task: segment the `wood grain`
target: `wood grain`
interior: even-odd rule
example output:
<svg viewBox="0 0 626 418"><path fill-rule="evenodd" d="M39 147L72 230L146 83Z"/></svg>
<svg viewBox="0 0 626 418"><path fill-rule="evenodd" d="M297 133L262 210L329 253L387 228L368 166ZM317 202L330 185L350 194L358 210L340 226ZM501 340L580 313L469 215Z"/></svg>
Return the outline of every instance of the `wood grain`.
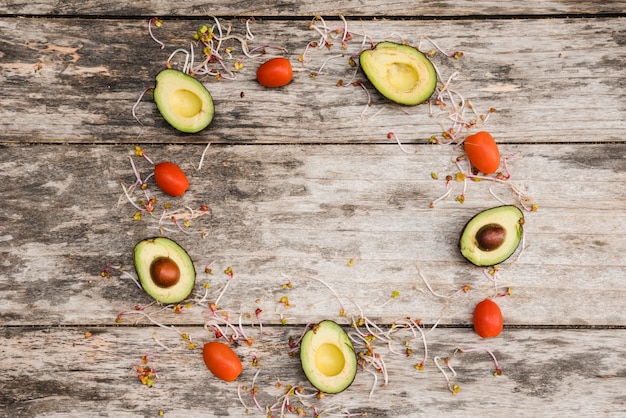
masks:
<svg viewBox="0 0 626 418"><path fill-rule="evenodd" d="M213 21L167 20L155 33L168 46L163 50L148 36L146 20L41 19L0 19L0 80L3 86L3 106L0 112L0 142L111 143L277 143L386 143L388 132L393 131L405 142L425 143L451 125L432 115L428 106L400 107L382 99L367 82L369 93L348 83L355 76L347 56L360 52L364 32L375 41L392 40L418 45L422 36L430 36L446 50L465 52L459 61L438 55L432 58L446 80L457 71L460 79L452 84L482 114L496 108L487 125L500 143L621 142L626 125L623 82L625 75L623 18L585 19L462 21L350 21L348 28L356 34L345 52L339 45L306 53L304 66L297 61L309 41L319 40L318 33L307 28L309 20L256 22L251 26L255 37L249 47L268 45L285 47L296 71L293 83L283 89L271 90L259 86L253 78L258 63L278 52L272 48L262 59L246 59L235 81L202 77L216 103L215 119L207 130L195 135L180 134L164 122L148 95L137 109L138 123L130 111L144 89L154 85L154 78L174 49L189 48L189 41L201 24ZM245 22L233 20L233 33L245 37ZM234 58L228 64L244 57L236 40L231 42ZM181 54L174 58L174 68L182 68ZM337 88L338 79L344 81L348 87ZM323 75L309 77L323 67ZM424 42L422 48L430 51L433 47ZM367 93L373 97L369 108ZM366 80L359 72L356 80ZM330 23L342 29L342 23ZM468 33L480 35L468 39Z"/></svg>
<svg viewBox="0 0 626 418"><path fill-rule="evenodd" d="M12 15L81 15L118 17L139 16L190 16L203 17L208 15L223 16L280 16L285 17L302 16L309 17L320 15L336 16L342 14L346 16L376 16L382 18L395 17L425 17L478 16L561 15L594 14L600 15L624 12L624 3L620 1L602 1L604 2L563 0L557 1L535 1L517 2L504 4L498 1L482 1L478 4L469 0L455 1L445 1L423 0L418 2L396 0L387 2L350 0L339 3L327 0L320 0L313 2L292 1L269 2L241 1L231 2L189 0L184 2L171 2L163 0L155 0L138 3L129 3L121 0L111 1L74 0L59 2L51 0L6 0L0 7L0 13Z"/></svg>
<svg viewBox="0 0 626 418"><path fill-rule="evenodd" d="M214 378L203 364L200 346L213 338L200 328L182 328L197 344L198 348L190 351L175 332L150 328L50 328L2 329L0 362L5 378L0 383L0 412L6 416L56 416L81 417L88 410L107 416L159 416L159 410L167 417L200 416L267 416L254 406L250 390L256 373L257 398L262 408L280 401L287 385L302 385L307 395L315 391L302 374L297 357L288 356L288 336L298 338L302 329L272 327L258 342L249 347L245 343L235 348L244 365L244 371L237 381L228 384ZM436 329L428 333L429 360L423 371L416 370L413 365L424 358L418 340L410 343L416 349L410 358L390 353L384 345L376 348L385 360L389 376L388 385L383 387L381 374L369 399L375 378L365 371L359 371L353 385L343 393L305 400L307 416L313 416L313 405L322 413L327 408L339 408L321 416L342 415L388 417L408 417L423 413L436 416L501 416L505 414L526 417L541 415L594 415L618 416L626 412L626 402L622 389L626 376L623 364L625 330L506 330L503 337L488 342L478 341L472 331L455 329ZM147 354L159 377L150 389L140 383L131 367ZM432 361L435 356L450 357L456 376L446 369L453 383L462 388L455 396L449 392L444 377ZM453 354L458 347L467 349L485 344L497 357L503 372L502 376L493 377L494 365L486 352ZM247 410L238 399L238 386ZM167 351L157 344L155 338L172 351ZM296 406L301 406L294 396L289 400ZM251 365L254 357L258 359L258 366ZM91 332L92 336L85 339L85 332ZM279 417L280 403L274 414ZM589 396L589 388L593 388L593 396Z"/></svg>
<svg viewBox="0 0 626 418"><path fill-rule="evenodd" d="M290 296L298 308L289 310L290 322L305 323L339 311L338 301L316 279L327 281L344 297L349 296L385 324L412 313L431 323L468 324L475 301L492 294L493 283L479 269L463 261L456 247L464 223L479 210L502 204L490 194L487 182L469 182L464 205L453 200L463 187L455 182L452 197L431 209L428 204L445 192L445 175L458 171L450 161L459 153L450 147L433 145L416 146L416 155L405 155L397 145L308 146L296 145L233 146L213 144L206 150L205 146L147 146L142 149L155 160L172 159L190 174L191 189L180 199L167 198L149 181L149 192L157 198L156 211L133 221L136 210L123 195L122 185L135 181L131 166L132 146L59 145L5 146L0 157L1 193L5 196L0 217L4 274L0 279L6 311L4 320L11 324L110 324L118 313L150 301L130 280L114 273L110 280L99 276L105 265L122 263L132 275L132 249L137 241L162 233L180 242L190 253L198 271L198 294L203 294L203 281L218 290L227 277L221 272L230 265L238 275L223 300L231 308L251 313L259 306L272 313L284 291L281 286L290 279L296 284ZM579 146L526 145L502 147L504 154L523 153L510 163L514 184L526 189L539 205L538 212L527 213L525 249L520 260L503 266L501 285L512 288L516 297L503 300L509 325L626 325L622 279L626 271L623 212L625 201L622 191L626 182L625 145L586 145L582 157ZM158 227L165 202L176 208L208 206L211 214L194 220L185 235L167 217ZM416 272L417 260L431 285L441 293L452 293L468 284L474 289L453 299L436 298ZM201 309L180 318L156 314L160 320L202 324ZM508 204L517 201L506 185L496 185L493 192ZM149 174L150 164L133 156L143 178ZM214 275L203 274L205 264L215 262ZM401 297L376 310L397 290ZM197 169L202 154L206 151L201 171ZM278 324L278 313L266 319ZM135 191L133 201L146 199ZM433 180L430 173L437 172L442 180ZM35 300L35 309L23 309ZM585 174L594 169L594 179Z"/></svg>
<svg viewBox="0 0 626 418"><path fill-rule="evenodd" d="M625 380L626 276L626 140L624 3L620 1L474 2L465 1L377 2L168 2L10 1L0 4L0 306L0 417L111 417L269 416L263 407L280 402L287 384L304 385L307 416L346 416L404 417L415 416L621 416L626 414ZM400 107L383 100L359 72L352 86L354 71L347 60L371 41L394 40L432 50L426 35L448 52L463 51L459 60L437 52L432 56L444 82L457 73L451 85L482 114L495 107L485 128L494 133L511 174L509 182L455 180L458 171L466 167L460 147L427 144L449 126L433 106ZM216 102L216 118L207 130L195 135L179 134L165 123L147 94L132 115L132 107L176 48L189 48L191 37L202 24L214 25L213 14L236 35L246 37L246 20L252 15L250 47L265 46L265 56L244 59L240 43L232 38L222 46L234 48L225 64L244 63L235 80L201 77ZM362 316L382 329L373 344L386 363L390 381L362 370L346 392L318 400L294 356L288 356L290 336L297 339L309 323L331 318L347 328ZM521 204L511 185L526 193L539 210L525 212L523 248L494 275L467 263L458 252L458 238L465 222L478 211L502 204ZM198 274L195 291L185 304L159 307L133 282L132 251L137 241L158 235L172 237L190 252ZM213 378L201 361L200 346L215 338L215 321L231 336L223 315L254 341L249 346L240 338L233 346L245 365L238 382L227 384ZM131 158L143 180L149 176L151 164L134 154L137 145L155 161L172 160L185 170L192 186L182 198L165 197L149 178L146 190L122 191L136 181ZM258 64L274 54L284 54L294 63L294 82L278 91L261 88L253 77ZM495 297L504 314L505 329L497 339L480 339L472 330L472 307L485 297ZM338 14L345 14L352 38L342 50L340 37L331 38L333 45L307 51L303 65L297 59L310 41L320 41L313 16L322 14L329 27L344 29ZM397 329L388 345L381 334L409 318L421 321L429 349L424 371L414 367L427 354L419 334ZM155 364L159 377L152 388L142 385L131 368L145 355ZM442 368L461 391L453 395L433 360L450 356L453 369ZM494 378L495 365L486 351L453 355L458 347L492 349L504 374ZM161 15L165 23L152 31L166 46L162 51L148 33L148 18ZM260 408L256 408L250 392L256 372ZM151 196L156 198L153 212L138 211ZM446 192L446 176L451 176L449 197L429 206ZM175 216L196 215L186 227L183 218L173 222ZM174 68L182 67L181 53L171 61ZM217 301L220 311L214 316L209 302Z"/></svg>

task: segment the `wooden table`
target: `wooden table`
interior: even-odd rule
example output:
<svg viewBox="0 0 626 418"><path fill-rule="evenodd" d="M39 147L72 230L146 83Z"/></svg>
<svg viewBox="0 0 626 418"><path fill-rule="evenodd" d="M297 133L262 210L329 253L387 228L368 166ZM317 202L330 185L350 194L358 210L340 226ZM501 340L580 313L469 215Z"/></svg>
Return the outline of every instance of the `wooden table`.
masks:
<svg viewBox="0 0 626 418"><path fill-rule="evenodd" d="M36 1L7 0L0 5L0 177L0 416L167 416L269 416L296 416L289 404L310 416L616 416L626 414L626 94L626 4L621 1L531 1L515 4L491 1L357 2L219 2ZM409 43L432 55L444 84L471 102L507 159L512 178L506 181L457 181L459 146L429 143L451 125L444 117L460 95L448 103L403 107L384 99L348 61L365 46L384 40ZM189 49L200 26L219 27L264 54L247 58L238 39L226 40L224 77L199 76L214 98L217 113L208 130L182 135L164 122L148 94L133 107L176 48ZM364 315L379 338L371 343L385 363L384 373L362 368L346 392L318 399L288 345L312 322L331 318L347 328ZM137 241L159 235L175 239L190 253L198 272L196 289L188 304L158 307L133 281L132 251ZM504 203L528 206L523 249L494 272L467 264L456 248L463 225L475 212ZM245 368L235 383L214 379L202 361L202 344L216 339L208 303L217 299L235 328L254 341L232 343ZM152 171L148 161L134 153L137 146L154 161L170 160L182 166L190 179L190 190L180 198L167 197L148 179L148 190L157 200L154 211L134 219L142 195L140 190L123 193L135 180L131 159L144 179ZM481 339L472 329L472 308L483 298L494 298L504 313L505 329L497 338ZM294 65L294 81L282 89L266 89L254 80L258 64L274 55L285 55ZM420 323L424 338L415 329L395 329L389 344L381 337L408 318ZM170 212L179 209L196 216L188 226L171 220ZM157 369L152 387L141 382L139 366ZM333 42L306 50L303 64L298 59L310 42ZM181 70L184 53L177 53L170 64ZM464 52L460 59L446 57L430 40L449 53ZM430 204L446 193L446 176L451 175L449 198ZM303 393L285 395L288 385L302 386ZM496 357L503 374L497 377L490 352ZM522 203L513 188L529 198ZM194 45L196 64L202 50ZM203 204L210 212L197 217Z"/></svg>

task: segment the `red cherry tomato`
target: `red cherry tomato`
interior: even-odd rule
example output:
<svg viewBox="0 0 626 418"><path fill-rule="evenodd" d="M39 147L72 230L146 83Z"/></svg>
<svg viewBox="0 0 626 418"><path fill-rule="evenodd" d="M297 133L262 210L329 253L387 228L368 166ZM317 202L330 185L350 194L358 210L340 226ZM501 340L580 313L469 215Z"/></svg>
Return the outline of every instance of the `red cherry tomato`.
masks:
<svg viewBox="0 0 626 418"><path fill-rule="evenodd" d="M227 345L217 341L205 343L203 350L203 359L208 369L218 378L229 382L234 380L239 376L242 371L242 363L234 351Z"/></svg>
<svg viewBox="0 0 626 418"><path fill-rule="evenodd" d="M162 162L154 166L154 176L157 186L164 192L172 196L180 196L186 191L189 185L187 178L185 174L180 167L173 163L169 162Z"/></svg>
<svg viewBox="0 0 626 418"><path fill-rule="evenodd" d="M499 335L503 328L503 319L501 311L498 305L490 299L485 299L476 305L473 316L473 321L475 332L480 336L484 338L495 337Z"/></svg>
<svg viewBox="0 0 626 418"><path fill-rule="evenodd" d="M500 155L497 144L492 136L488 132L482 131L467 137L464 142L464 148L470 162L478 170L486 174L491 174L496 172L500 165Z"/></svg>
<svg viewBox="0 0 626 418"><path fill-rule="evenodd" d="M269 60L264 63L257 69L256 76L259 83L266 87L280 87L288 84L292 79L293 74L292 71L292 67L288 59L282 57L278 57Z"/></svg>

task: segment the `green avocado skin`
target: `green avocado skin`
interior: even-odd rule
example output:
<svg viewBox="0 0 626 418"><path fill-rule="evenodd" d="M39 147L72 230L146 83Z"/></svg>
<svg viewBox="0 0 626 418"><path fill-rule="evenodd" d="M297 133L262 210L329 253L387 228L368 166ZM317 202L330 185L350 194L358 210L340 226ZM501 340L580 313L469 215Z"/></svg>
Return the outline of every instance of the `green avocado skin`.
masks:
<svg viewBox="0 0 626 418"><path fill-rule="evenodd" d="M515 253L520 243L523 232L523 227L525 220L523 212L516 206L512 205L504 205L502 206L494 207L480 212L471 218L464 227L459 240L459 249L464 258L471 263L477 266L484 267L494 266L503 262ZM500 247L491 251L485 251L480 249L476 241L476 234L481 227L489 224L495 224L500 225L505 229L506 238Z"/></svg>
<svg viewBox="0 0 626 418"><path fill-rule="evenodd" d="M317 324L307 331L302 339L300 347L300 353L301 367L310 383L321 392L326 393L338 393L343 391L351 385L356 375L357 365L357 359L350 338L340 325L331 320L324 320ZM326 344L334 345L343 354L345 363L343 369L336 376L328 376L321 372L316 366L317 354L317 349Z"/></svg>
<svg viewBox="0 0 626 418"><path fill-rule="evenodd" d="M427 56L416 48L412 46L386 41L376 44L375 48L364 50L359 56L360 66L366 76L375 89L382 95L388 99L399 104L411 106L426 102L435 91L437 83L437 76L435 68ZM402 67L414 69L408 73L415 77L415 85L407 91L396 87L396 84L402 76L400 72L394 72L393 69Z"/></svg>
<svg viewBox="0 0 626 418"><path fill-rule="evenodd" d="M178 303L189 297L193 290L195 285L196 273L194 265L188 253L177 243L169 238L161 237L156 237L143 240L137 243L134 249L133 256L133 260L136 272L143 289L147 294L158 302L164 304ZM169 257L178 265L180 272L180 278L176 284L168 288L162 288L155 284L151 277L150 268L153 261L160 257Z"/></svg>
<svg viewBox="0 0 626 418"><path fill-rule="evenodd" d="M172 69L164 69L156 77L156 84L153 93L154 100L157 107L162 116L171 126L180 131L186 133L196 133L204 129L209 126L213 119L215 109L213 99L210 93L202 83L196 79L180 71ZM190 98L200 103L200 111L192 116L181 114L177 109L176 105ZM186 94L178 94L182 92Z"/></svg>

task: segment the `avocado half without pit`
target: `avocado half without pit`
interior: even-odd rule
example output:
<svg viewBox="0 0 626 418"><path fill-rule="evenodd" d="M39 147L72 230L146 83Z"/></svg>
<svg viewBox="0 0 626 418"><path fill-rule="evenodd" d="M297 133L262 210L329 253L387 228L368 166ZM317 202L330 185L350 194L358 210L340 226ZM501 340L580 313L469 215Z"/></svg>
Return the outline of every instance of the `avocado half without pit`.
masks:
<svg viewBox="0 0 626 418"><path fill-rule="evenodd" d="M136 244L134 251L134 264L140 282L146 293L157 301L164 304L178 303L187 298L194 289L196 273L192 260L184 249L177 243L167 238L159 237L143 240Z"/></svg>
<svg viewBox="0 0 626 418"><path fill-rule="evenodd" d="M160 113L169 124L181 132L194 133L201 131L211 123L214 113L214 104L211 95L201 82L190 76L180 71L171 69L165 69L156 76L156 85L153 93L155 102Z"/></svg>
<svg viewBox="0 0 626 418"><path fill-rule="evenodd" d="M468 261L477 266L494 266L508 259L516 250L520 243L523 231L524 215L518 207L511 205L506 205L487 209L477 214L469 220L463 230L459 243L459 247L462 254Z"/></svg>
<svg viewBox="0 0 626 418"><path fill-rule="evenodd" d="M341 326L330 320L324 320L314 326L305 333L300 346L300 357L302 369L310 383L321 392L328 393L338 393L349 387L355 378L357 367L357 359L350 339Z"/></svg>
<svg viewBox="0 0 626 418"><path fill-rule="evenodd" d="M373 48L362 52L359 57L360 66L367 77L377 91L387 98L400 104L409 105L416 105L424 102L429 99L435 90L437 82L437 75L433 65L427 56L414 47L390 42L380 42Z"/></svg>

